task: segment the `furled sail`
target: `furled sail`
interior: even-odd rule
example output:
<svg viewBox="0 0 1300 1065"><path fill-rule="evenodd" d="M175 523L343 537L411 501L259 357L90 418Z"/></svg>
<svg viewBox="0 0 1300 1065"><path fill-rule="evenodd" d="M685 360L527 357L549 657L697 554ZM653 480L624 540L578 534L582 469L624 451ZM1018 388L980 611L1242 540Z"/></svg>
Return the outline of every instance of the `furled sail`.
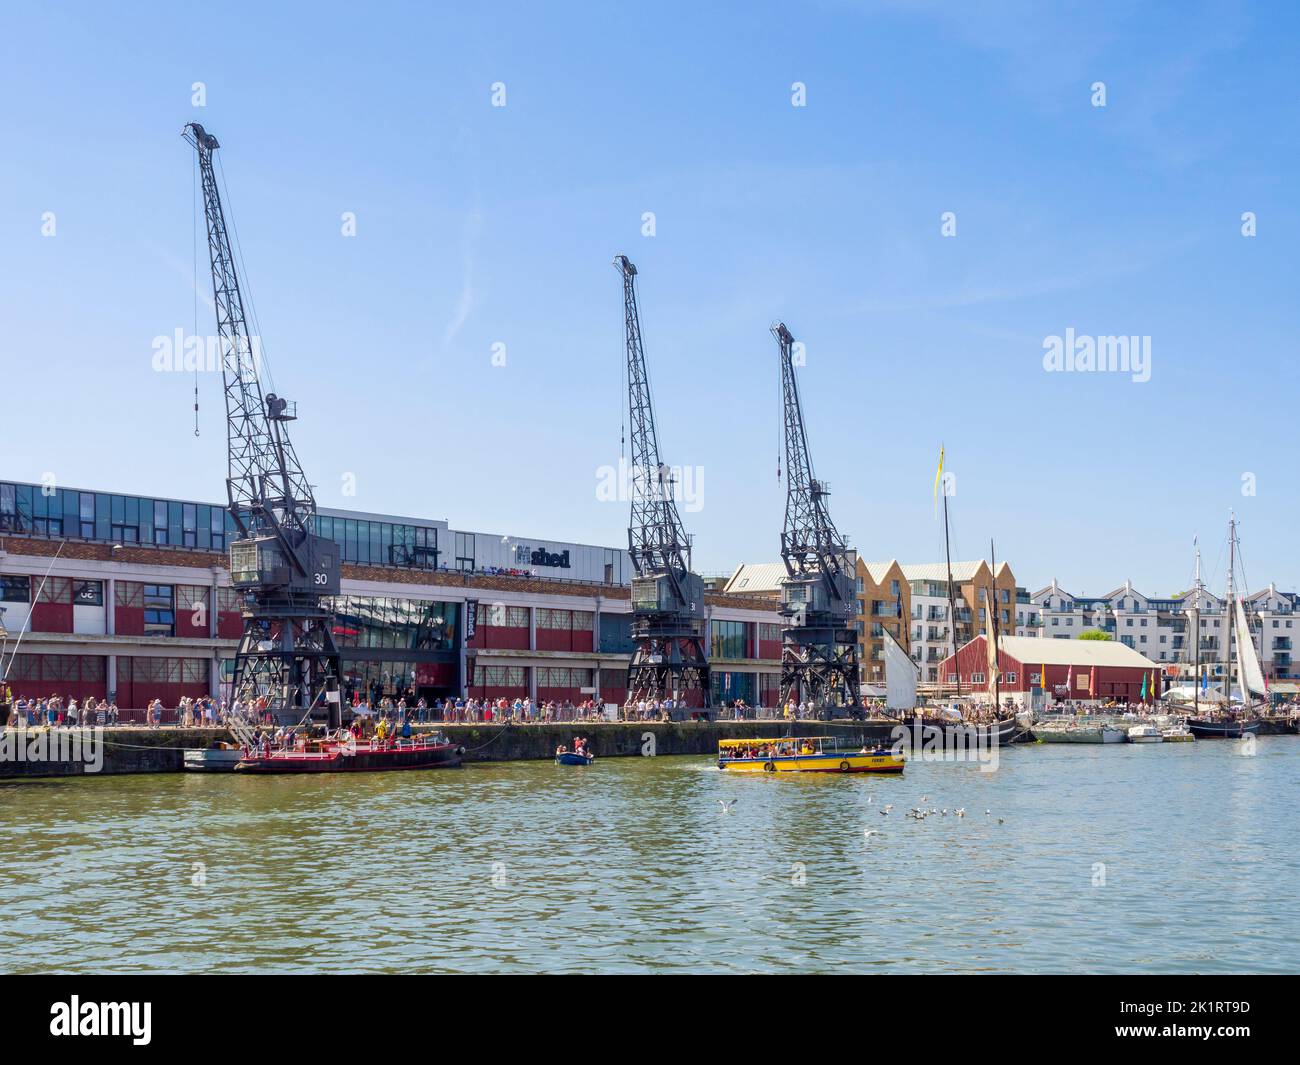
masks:
<svg viewBox="0 0 1300 1065"><path fill-rule="evenodd" d="M1238 679L1243 691L1243 696L1246 692L1262 695L1267 691L1259 660L1247 621L1242 601L1239 597L1235 603L1235 621L1238 675Z"/></svg>

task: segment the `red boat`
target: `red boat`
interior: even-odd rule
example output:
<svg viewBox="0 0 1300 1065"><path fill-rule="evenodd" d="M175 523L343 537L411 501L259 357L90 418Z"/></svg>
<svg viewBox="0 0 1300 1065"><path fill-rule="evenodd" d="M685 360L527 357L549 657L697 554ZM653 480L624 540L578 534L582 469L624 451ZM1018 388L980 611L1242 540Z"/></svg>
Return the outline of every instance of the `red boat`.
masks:
<svg viewBox="0 0 1300 1065"><path fill-rule="evenodd" d="M264 773L358 772L458 767L465 749L438 736L381 742L342 742L333 740L303 748L295 747L247 751L235 767L235 772Z"/></svg>

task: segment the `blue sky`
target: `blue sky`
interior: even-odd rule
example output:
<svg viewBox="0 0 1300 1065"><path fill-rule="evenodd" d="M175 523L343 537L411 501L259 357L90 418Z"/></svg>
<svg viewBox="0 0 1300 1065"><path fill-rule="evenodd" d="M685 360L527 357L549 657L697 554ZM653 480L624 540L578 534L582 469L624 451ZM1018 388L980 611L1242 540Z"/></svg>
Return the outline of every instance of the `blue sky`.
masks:
<svg viewBox="0 0 1300 1065"><path fill-rule="evenodd" d="M0 46L0 280L5 406L1 476L160 495L222 499L225 444L218 379L201 377L201 436L192 435L192 376L153 371L153 338L193 328L193 154L178 133L192 119L216 133L274 385L302 407L294 438L323 505L447 518L457 527L611 544L625 543L626 505L597 499L598 467L618 462L622 381L621 289L610 258L623 251L640 267L643 322L665 461L702 469L702 508L685 515L702 572L776 557L781 519L778 365L769 323L781 318L808 349L801 380L817 473L832 484L834 518L867 558L936 559L943 551L930 490L941 439L958 482L952 505L957 553L982 556L991 536L1022 582L1099 595L1127 578L1152 595L1186 586L1198 531L1212 570L1230 507L1241 517L1248 582L1296 589L1296 268L1300 17L1289 5L827 3L610 6L249 5L137 4L127 12L11 3ZM1077 334L1151 336L1151 378L1043 371L1044 337ZM1241 236L1242 212L1256 213L1258 236ZM790 106L793 82L807 85L807 106ZM491 107L492 83L506 84L506 107ZM956 213L957 236L940 236L945 211ZM212 311L199 304L199 334L212 333ZM192 83L206 84L206 107L191 106ZM1106 83L1106 107L1090 104L1095 81ZM56 235L41 235L43 212L55 213ZM339 233L350 210L358 235Z"/></svg>

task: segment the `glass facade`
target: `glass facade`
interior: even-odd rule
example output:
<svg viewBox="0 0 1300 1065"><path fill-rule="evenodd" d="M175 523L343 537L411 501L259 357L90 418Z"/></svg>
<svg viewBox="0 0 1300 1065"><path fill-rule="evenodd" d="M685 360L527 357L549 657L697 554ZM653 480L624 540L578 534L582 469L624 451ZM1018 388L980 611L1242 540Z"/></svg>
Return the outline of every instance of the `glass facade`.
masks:
<svg viewBox="0 0 1300 1065"><path fill-rule="evenodd" d="M124 543L139 543L225 552L236 526L223 505L129 496L13 482L0 482L0 532ZM417 525L318 515L316 531L338 543L343 561L358 564L410 566L433 569L439 567L438 529Z"/></svg>
<svg viewBox="0 0 1300 1065"><path fill-rule="evenodd" d="M335 639L341 651L350 648L396 649L441 652L455 651L460 604L436 601L383 597L339 596L328 602L335 613Z"/></svg>
<svg viewBox="0 0 1300 1065"><path fill-rule="evenodd" d="M712 621L711 626L711 659L742 659L746 657L746 623L735 621Z"/></svg>
<svg viewBox="0 0 1300 1065"><path fill-rule="evenodd" d="M438 567L438 529L423 526L323 515L318 515L316 521L318 534L332 539L338 544L343 562L366 565L393 565L432 569Z"/></svg>
<svg viewBox="0 0 1300 1065"><path fill-rule="evenodd" d="M417 668L415 663L399 660L348 660L343 663L344 685L344 696L350 703L355 695L364 697L376 702L386 696L395 700L401 697L415 698L417 687Z"/></svg>
<svg viewBox="0 0 1300 1065"><path fill-rule="evenodd" d="M31 585L30 578L26 575L0 575L0 602L29 604L31 593Z"/></svg>
<svg viewBox="0 0 1300 1065"><path fill-rule="evenodd" d="M164 636L173 636L175 632L175 620L173 586L167 585L144 584L143 589L144 629L145 635Z"/></svg>
<svg viewBox="0 0 1300 1065"><path fill-rule="evenodd" d="M121 543L145 543L224 551L233 524L224 506L156 499L19 483L0 483L0 531Z"/></svg>
<svg viewBox="0 0 1300 1065"><path fill-rule="evenodd" d="M752 706L758 704L757 674L713 670L711 673L711 688L715 702L733 702L739 699Z"/></svg>

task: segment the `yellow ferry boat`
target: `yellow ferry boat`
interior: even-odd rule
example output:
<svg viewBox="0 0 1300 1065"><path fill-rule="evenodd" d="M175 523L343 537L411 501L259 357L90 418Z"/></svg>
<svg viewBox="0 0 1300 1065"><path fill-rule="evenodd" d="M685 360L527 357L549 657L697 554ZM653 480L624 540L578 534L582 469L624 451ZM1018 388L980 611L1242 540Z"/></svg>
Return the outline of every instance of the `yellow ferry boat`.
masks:
<svg viewBox="0 0 1300 1065"><path fill-rule="evenodd" d="M905 765L905 757L886 748L864 748L854 751L839 751L837 737L783 737L777 738L725 739L719 741L718 767L729 772L779 773L784 772L840 772L902 773Z"/></svg>

